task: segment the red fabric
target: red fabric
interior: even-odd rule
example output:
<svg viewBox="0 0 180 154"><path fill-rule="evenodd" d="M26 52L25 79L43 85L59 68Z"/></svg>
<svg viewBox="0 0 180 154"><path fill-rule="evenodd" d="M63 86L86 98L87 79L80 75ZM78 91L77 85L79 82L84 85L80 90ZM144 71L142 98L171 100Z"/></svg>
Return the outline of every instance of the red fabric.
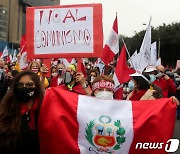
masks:
<svg viewBox="0 0 180 154"><path fill-rule="evenodd" d="M130 80L132 78L128 75L135 73L135 71L129 68L126 63L126 51L125 46L123 46L121 51L120 56L117 63L115 70L115 73L120 83L122 84Z"/></svg>
<svg viewBox="0 0 180 154"><path fill-rule="evenodd" d="M77 83L77 84L73 86L72 91L73 92L84 95L86 95L86 94L80 83ZM63 84L59 86L60 88L66 90L70 91L68 87L64 84Z"/></svg>
<svg viewBox="0 0 180 154"><path fill-rule="evenodd" d="M78 123L77 119L78 99L78 95L75 93L71 93L67 91L63 90L59 87L47 89L40 113L39 122L39 131L41 150L41 154L58 154L59 152L63 154L80 154L80 153L77 141L78 141ZM161 142L166 143L168 139L172 138L174 127L176 115L176 104L172 103L172 99L163 99L144 101L133 101L132 104L133 126L134 132L134 137L130 149L129 154L165 154L164 147L161 151L161 149L152 150L154 149L145 150L139 149L135 149L136 143L140 142L143 143L147 142L152 143L152 142L159 143ZM84 120L85 124L87 122L85 118ZM116 104L112 102L112 106ZM85 133L84 131L80 133Z"/></svg>
<svg viewBox="0 0 180 154"><path fill-rule="evenodd" d="M32 107L29 109L26 104L21 103L20 106L21 115L23 115L27 112L30 112L30 116L29 127L34 130L35 128L35 112L38 106L38 99L36 99Z"/></svg>
<svg viewBox="0 0 180 154"><path fill-rule="evenodd" d="M145 94L147 90L143 90L135 91L135 89L132 93L131 97L128 99L132 101L137 101L141 99L141 97Z"/></svg>
<svg viewBox="0 0 180 154"><path fill-rule="evenodd" d="M10 57L10 55L8 55L6 60L9 64L11 62Z"/></svg>
<svg viewBox="0 0 180 154"><path fill-rule="evenodd" d="M167 99L163 98L163 99L154 100L142 101L136 101L132 102L133 120L134 128L133 126L134 132L134 138L130 149L129 154L167 154L164 150L165 148L153 150L153 149L149 150L145 149L144 150L140 149L135 149L136 145L138 142L145 143L145 142L152 143L162 143L160 142L166 143L169 138L170 140L173 136L174 127L176 116L176 103L172 103L172 99Z"/></svg>
<svg viewBox="0 0 180 154"><path fill-rule="evenodd" d="M83 63L81 63L81 71L84 75L84 77L87 77L86 71L85 67Z"/></svg>
<svg viewBox="0 0 180 154"><path fill-rule="evenodd" d="M123 98L123 87L120 88L114 92L114 98L117 99L122 100Z"/></svg>
<svg viewBox="0 0 180 154"><path fill-rule="evenodd" d="M75 93L70 93L64 90L63 90L59 87L54 87L56 88L51 88L46 90L46 94L44 98L43 104L40 112L39 123L39 134L40 138L41 154L60 154L58 153L67 154L78 154L80 153L77 142L78 134L78 129L77 116L76 111L77 113L77 107L78 95Z"/></svg>
<svg viewBox="0 0 180 154"><path fill-rule="evenodd" d="M26 35L22 35L20 45L20 52L21 54L26 51L27 51L26 48Z"/></svg>
<svg viewBox="0 0 180 154"><path fill-rule="evenodd" d="M74 58L66 58L66 59L70 64Z"/></svg>
<svg viewBox="0 0 180 154"><path fill-rule="evenodd" d="M51 59L43 59L43 63L46 67L48 70L48 72L47 73L43 73L45 77L49 77L50 75L51 63Z"/></svg>
<svg viewBox="0 0 180 154"><path fill-rule="evenodd" d="M106 64L104 65L108 65L108 64L112 59L115 55L115 54L110 48L107 44L106 44L104 48L103 49L103 54L102 61ZM117 33L118 35L118 26L117 15L114 21L113 26L114 27L112 27L116 34Z"/></svg>
<svg viewBox="0 0 180 154"><path fill-rule="evenodd" d="M104 45L106 46L103 48L103 55L102 60L106 66L107 64L108 66L108 64L112 59L115 55L111 50L109 46L108 45Z"/></svg>
<svg viewBox="0 0 180 154"><path fill-rule="evenodd" d="M163 76L162 78L158 79L157 79L152 83L158 86L162 89L162 94L164 98L168 98L169 97L169 93L170 94L174 95L176 91L176 86L172 79L165 80Z"/></svg>
<svg viewBox="0 0 180 154"><path fill-rule="evenodd" d="M54 87L58 86L58 76L56 76L52 78L51 82L50 87Z"/></svg>

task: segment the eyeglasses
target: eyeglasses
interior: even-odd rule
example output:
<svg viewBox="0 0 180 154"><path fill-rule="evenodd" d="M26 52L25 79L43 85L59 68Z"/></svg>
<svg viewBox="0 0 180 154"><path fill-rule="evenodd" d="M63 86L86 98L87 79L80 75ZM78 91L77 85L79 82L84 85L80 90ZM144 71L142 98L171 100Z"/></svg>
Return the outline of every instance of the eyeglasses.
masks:
<svg viewBox="0 0 180 154"><path fill-rule="evenodd" d="M24 88L22 87L30 88L34 88L35 86L36 85L32 82L22 83L23 82L18 82L16 87L19 88Z"/></svg>

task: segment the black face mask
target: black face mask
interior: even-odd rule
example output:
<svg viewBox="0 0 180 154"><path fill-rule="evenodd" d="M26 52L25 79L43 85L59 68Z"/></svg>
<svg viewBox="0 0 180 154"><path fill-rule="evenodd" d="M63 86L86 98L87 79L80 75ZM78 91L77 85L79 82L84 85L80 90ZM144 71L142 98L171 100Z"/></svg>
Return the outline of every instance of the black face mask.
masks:
<svg viewBox="0 0 180 154"><path fill-rule="evenodd" d="M35 88L28 88L25 87L21 88L17 88L17 98L20 102L25 103L29 102L33 97L35 92Z"/></svg>
<svg viewBox="0 0 180 154"><path fill-rule="evenodd" d="M58 69L58 73L61 77L62 73L62 69Z"/></svg>
<svg viewBox="0 0 180 154"><path fill-rule="evenodd" d="M63 83L67 84L71 82L73 80L73 76L68 72L65 72L63 75L62 73Z"/></svg>

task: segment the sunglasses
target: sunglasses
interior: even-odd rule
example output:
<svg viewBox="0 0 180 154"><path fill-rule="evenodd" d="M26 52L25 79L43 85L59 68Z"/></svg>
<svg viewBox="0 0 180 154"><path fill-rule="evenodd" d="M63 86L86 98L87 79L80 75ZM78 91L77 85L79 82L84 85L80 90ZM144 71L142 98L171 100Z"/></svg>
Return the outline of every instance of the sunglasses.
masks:
<svg viewBox="0 0 180 154"><path fill-rule="evenodd" d="M22 83L23 82L18 82L16 86L18 88L24 88L22 87L30 88L34 88L35 86L36 85L32 82Z"/></svg>

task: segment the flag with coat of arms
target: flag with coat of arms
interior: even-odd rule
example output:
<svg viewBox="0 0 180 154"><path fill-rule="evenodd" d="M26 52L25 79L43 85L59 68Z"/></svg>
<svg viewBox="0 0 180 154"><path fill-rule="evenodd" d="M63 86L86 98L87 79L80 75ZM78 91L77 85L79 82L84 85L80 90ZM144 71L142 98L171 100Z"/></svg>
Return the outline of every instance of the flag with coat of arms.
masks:
<svg viewBox="0 0 180 154"><path fill-rule="evenodd" d="M108 154L106 153L115 154L155 154L153 153L162 154L166 154L164 147L166 142L172 137L173 133L176 116L176 103L173 103L172 99L168 98L154 100L142 101L108 100L98 99L94 97L82 95L63 90L59 87L55 87L53 88L47 89L44 100L40 111L39 122L39 134L40 138L41 154L56 154L60 153L65 154ZM137 148L137 143L164 143L161 148L152 147L148 149Z"/></svg>

